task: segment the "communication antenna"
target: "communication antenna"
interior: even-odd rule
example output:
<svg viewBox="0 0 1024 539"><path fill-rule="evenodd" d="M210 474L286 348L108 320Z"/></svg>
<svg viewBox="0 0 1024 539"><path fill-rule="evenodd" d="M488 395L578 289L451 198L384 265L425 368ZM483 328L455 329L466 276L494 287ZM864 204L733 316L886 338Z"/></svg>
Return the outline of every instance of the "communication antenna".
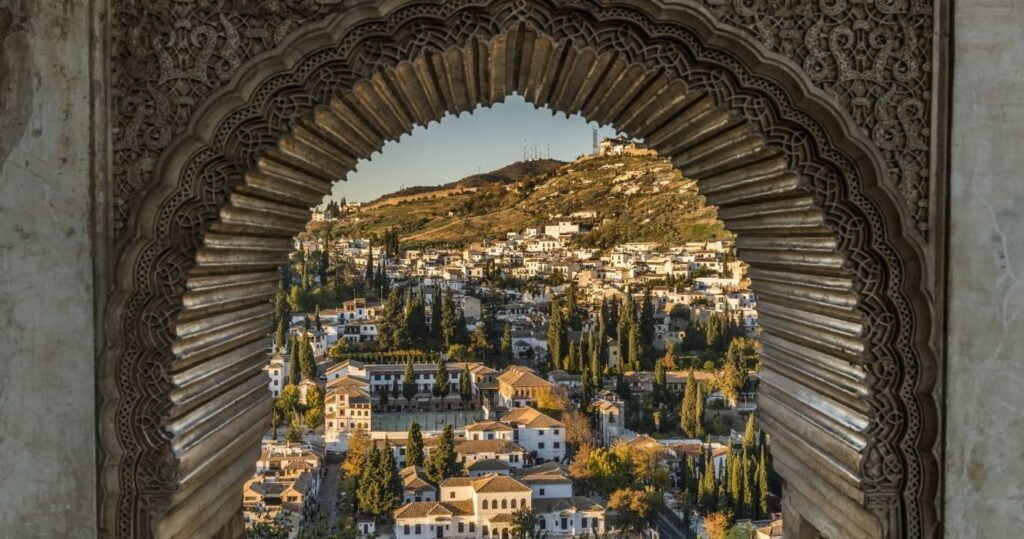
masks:
<svg viewBox="0 0 1024 539"><path fill-rule="evenodd" d="M599 152L598 137L598 128L594 127L592 130L592 151L595 155Z"/></svg>

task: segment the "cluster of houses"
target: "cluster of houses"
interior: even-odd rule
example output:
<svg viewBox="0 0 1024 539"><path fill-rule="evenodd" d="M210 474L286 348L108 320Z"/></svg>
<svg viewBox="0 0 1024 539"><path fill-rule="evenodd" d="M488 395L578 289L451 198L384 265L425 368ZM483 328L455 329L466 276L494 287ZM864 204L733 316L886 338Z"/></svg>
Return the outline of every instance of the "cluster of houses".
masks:
<svg viewBox="0 0 1024 539"><path fill-rule="evenodd" d="M396 282L416 281L425 287L425 300L432 303L434 286L450 290L472 327L482 320L481 293L499 293L505 300L494 308L494 319L511 324L514 356L519 360L540 359L545 353L550 299L566 292L566 284L519 288L491 289L483 278L488 271L526 279L544 278L557 273L576 286L580 305L594 312L602 301L622 300L630 293L639 302L641 288L649 288L655 310L653 343L657 349L682 341L688 320L705 321L714 313L727 313L752 335L758 328L757 301L745 276L746 264L734 259L734 243L727 241L696 242L665 249L651 243L621 244L602 255L598 250L570 247L572 240L587 227L582 223L563 221L549 226L510 233L505 240L483 242L461 249L408 250L385 262L389 278ZM294 315L292 333L305 335L319 357L341 338L355 344L377 340L382 304L357 297L344 303L340 308L320 312L322 330L310 330L302 324L305 315ZM385 254L365 240L337 240L335 247L364 267L369 260L381 260ZM611 342L608 359L612 367L617 366L619 352ZM317 240L308 240L297 245L306 249L323 249Z"/></svg>
<svg viewBox="0 0 1024 539"><path fill-rule="evenodd" d="M243 486L243 515L247 523L273 519L285 524L289 529L296 529L300 521L314 509L316 495L322 479L321 456L306 445L294 443L282 443L268 439L262 444L256 472Z"/></svg>

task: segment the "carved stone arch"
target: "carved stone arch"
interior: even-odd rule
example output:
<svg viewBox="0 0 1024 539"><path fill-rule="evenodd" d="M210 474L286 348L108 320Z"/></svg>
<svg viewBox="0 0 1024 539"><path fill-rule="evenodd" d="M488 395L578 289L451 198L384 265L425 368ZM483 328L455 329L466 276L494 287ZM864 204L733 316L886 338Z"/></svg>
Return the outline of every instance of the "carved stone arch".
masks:
<svg viewBox="0 0 1024 539"><path fill-rule="evenodd" d="M354 8L298 30L278 48L245 64L228 87L210 96L195 112L188 129L162 153L151 188L130 225L135 234L121 258L107 322L110 341L101 369L102 524L111 535L193 536L219 530L237 511L239 485L249 476L271 406L261 368L277 269L316 202L361 159L417 125L498 102L515 91L538 105L587 117L643 139L698 184L737 239L759 298L765 365L761 416L776 441L776 466L787 481L787 496L801 518L830 537L917 537L937 534L938 467L932 453L939 422L933 392L937 369L926 341L930 321L921 276L921 255L904 234L899 198L882 182L887 170L876 148L830 98L812 86L801 70L734 28L720 24L696 3L633 2L631 7L576 1L495 0L488 2L395 1L378 8Z"/></svg>

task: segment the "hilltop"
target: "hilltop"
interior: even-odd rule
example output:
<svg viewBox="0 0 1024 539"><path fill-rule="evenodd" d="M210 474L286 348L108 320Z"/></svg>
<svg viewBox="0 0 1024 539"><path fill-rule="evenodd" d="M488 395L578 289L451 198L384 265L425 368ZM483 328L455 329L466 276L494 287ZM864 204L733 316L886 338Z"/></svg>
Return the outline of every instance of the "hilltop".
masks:
<svg viewBox="0 0 1024 539"><path fill-rule="evenodd" d="M565 220L590 224L594 228L576 241L582 246L606 248L619 243L639 241L675 245L685 242L728 237L713 207L706 206L693 181L684 177L666 160L656 157L615 156L587 158L570 163L554 161L532 161L515 163L491 172L471 176L441 186L409 188L383 197L331 223L311 223L308 231L316 232L330 226L334 235L357 237L380 235L391 227L399 230L403 247L469 243L483 239L504 237L506 233Z"/></svg>

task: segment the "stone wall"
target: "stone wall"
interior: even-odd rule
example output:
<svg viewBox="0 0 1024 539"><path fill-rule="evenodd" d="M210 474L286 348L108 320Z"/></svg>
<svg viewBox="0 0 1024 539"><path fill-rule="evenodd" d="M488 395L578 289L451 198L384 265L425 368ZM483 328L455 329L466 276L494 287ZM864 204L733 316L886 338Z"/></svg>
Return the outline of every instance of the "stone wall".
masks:
<svg viewBox="0 0 1024 539"><path fill-rule="evenodd" d="M1024 177L1024 43L1021 39L1024 22L1024 4L1019 0L955 1L954 70L950 203L950 236L947 392L948 398L945 503L947 537L1015 537L1024 529L1024 461L1024 330Z"/></svg>
<svg viewBox="0 0 1024 539"><path fill-rule="evenodd" d="M0 0L0 478L0 536L25 538L93 535L96 521L95 491L94 340L90 158L91 123L89 69L90 2L71 2L64 0Z"/></svg>

